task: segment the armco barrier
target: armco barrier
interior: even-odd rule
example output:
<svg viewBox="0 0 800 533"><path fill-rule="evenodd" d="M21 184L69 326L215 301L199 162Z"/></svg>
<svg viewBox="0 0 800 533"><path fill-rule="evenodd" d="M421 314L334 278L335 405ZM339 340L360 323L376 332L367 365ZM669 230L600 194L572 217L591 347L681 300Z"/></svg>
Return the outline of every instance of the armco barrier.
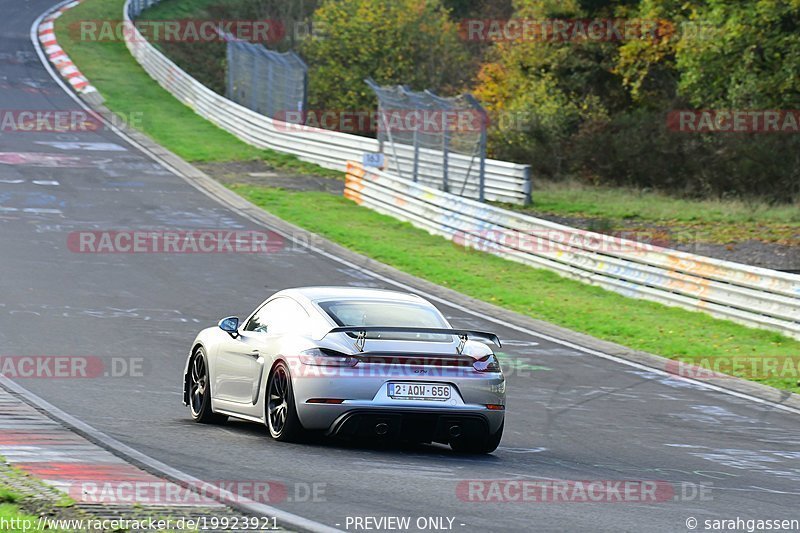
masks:
<svg viewBox="0 0 800 533"><path fill-rule="evenodd" d="M775 330L800 339L800 276L675 251L648 244L580 230L516 213L450 194L373 169L364 169L359 163L349 163L344 194L358 203L464 245L481 249L502 257L549 270L632 297L646 299L703 312L750 326Z"/></svg>
<svg viewBox="0 0 800 533"><path fill-rule="evenodd" d="M144 39L136 28L125 32L126 45L133 56L151 77L170 93L201 116L251 145L296 155L303 160L315 163L327 168L344 171L348 160L361 160L363 153L380 151L379 143L375 139L333 131L284 123L261 115L215 93L189 75ZM487 200L521 204L530 201L530 166L494 160L486 160L485 180ZM127 25L132 26L131 19L156 2L152 0L126 0L123 17ZM470 164L470 157L455 154L450 156L450 166L465 170ZM421 183L433 184L439 176L432 170L430 175L421 177ZM465 187L464 195L477 197L477 189L474 185ZM387 163L390 169L393 164L387 153ZM456 183L453 188L460 191L460 184Z"/></svg>

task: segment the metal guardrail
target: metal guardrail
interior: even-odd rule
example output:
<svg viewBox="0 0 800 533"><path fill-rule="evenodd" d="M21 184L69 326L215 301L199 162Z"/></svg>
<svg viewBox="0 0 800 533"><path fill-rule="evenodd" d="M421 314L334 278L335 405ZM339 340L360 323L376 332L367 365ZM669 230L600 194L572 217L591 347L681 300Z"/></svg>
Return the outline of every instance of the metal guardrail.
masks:
<svg viewBox="0 0 800 533"><path fill-rule="evenodd" d="M646 299L705 313L751 326L775 330L800 339L800 276L675 251L648 244L576 229L502 209L450 194L351 162L348 166L344 195L360 204L410 223L429 232L471 247L532 266L552 270L564 276L602 287L630 297Z"/></svg>
<svg viewBox="0 0 800 533"><path fill-rule="evenodd" d="M199 115L251 145L296 155L302 160L315 163L326 168L345 171L349 160L361 160L364 153L381 151L376 139L283 122L263 116L212 91L186 73L153 46L133 27L132 20L144 9L159 2L155 0L127 0L123 12L124 21L131 30L125 32L126 45L133 56L149 75L176 98L191 108ZM521 204L529 202L531 191L530 166L486 159L486 200ZM449 165L467 171L471 158L462 155L452 155ZM464 195L477 195L477 190L467 187ZM407 150L414 151L410 145Z"/></svg>

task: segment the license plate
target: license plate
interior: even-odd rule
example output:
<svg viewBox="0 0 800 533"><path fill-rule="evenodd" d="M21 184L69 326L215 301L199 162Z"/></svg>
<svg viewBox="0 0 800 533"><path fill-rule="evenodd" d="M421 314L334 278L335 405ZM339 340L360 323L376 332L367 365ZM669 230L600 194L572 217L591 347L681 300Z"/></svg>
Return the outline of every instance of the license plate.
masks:
<svg viewBox="0 0 800 533"><path fill-rule="evenodd" d="M451 398L452 393L450 385L415 383L389 383L387 392L388 396L394 399L421 400L445 401Z"/></svg>

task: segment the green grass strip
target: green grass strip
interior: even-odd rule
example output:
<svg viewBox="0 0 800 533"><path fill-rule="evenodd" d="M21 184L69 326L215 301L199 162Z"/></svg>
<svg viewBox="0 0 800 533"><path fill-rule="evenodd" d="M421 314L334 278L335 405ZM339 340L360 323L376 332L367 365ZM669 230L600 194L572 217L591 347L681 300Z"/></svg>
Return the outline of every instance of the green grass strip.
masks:
<svg viewBox="0 0 800 533"><path fill-rule="evenodd" d="M12 533L19 532L44 531L45 529L39 529L39 517L28 514L21 510L17 503L22 501L23 497L11 488L3 484L0 484L0 522L4 526L2 531ZM45 530L50 532L57 533L63 530L53 529L47 529Z"/></svg>

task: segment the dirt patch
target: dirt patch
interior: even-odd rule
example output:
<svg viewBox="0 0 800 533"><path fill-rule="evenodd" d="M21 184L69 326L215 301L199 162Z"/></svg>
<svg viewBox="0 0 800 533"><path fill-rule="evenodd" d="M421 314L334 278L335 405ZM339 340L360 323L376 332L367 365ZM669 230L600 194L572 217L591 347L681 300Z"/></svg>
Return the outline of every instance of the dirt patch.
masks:
<svg viewBox="0 0 800 533"><path fill-rule="evenodd" d="M216 163L195 164L195 166L221 183L226 185L235 184L251 185L301 191L322 191L340 195L344 192L344 179L339 179L305 175L273 167L266 162L257 160L253 161Z"/></svg>

